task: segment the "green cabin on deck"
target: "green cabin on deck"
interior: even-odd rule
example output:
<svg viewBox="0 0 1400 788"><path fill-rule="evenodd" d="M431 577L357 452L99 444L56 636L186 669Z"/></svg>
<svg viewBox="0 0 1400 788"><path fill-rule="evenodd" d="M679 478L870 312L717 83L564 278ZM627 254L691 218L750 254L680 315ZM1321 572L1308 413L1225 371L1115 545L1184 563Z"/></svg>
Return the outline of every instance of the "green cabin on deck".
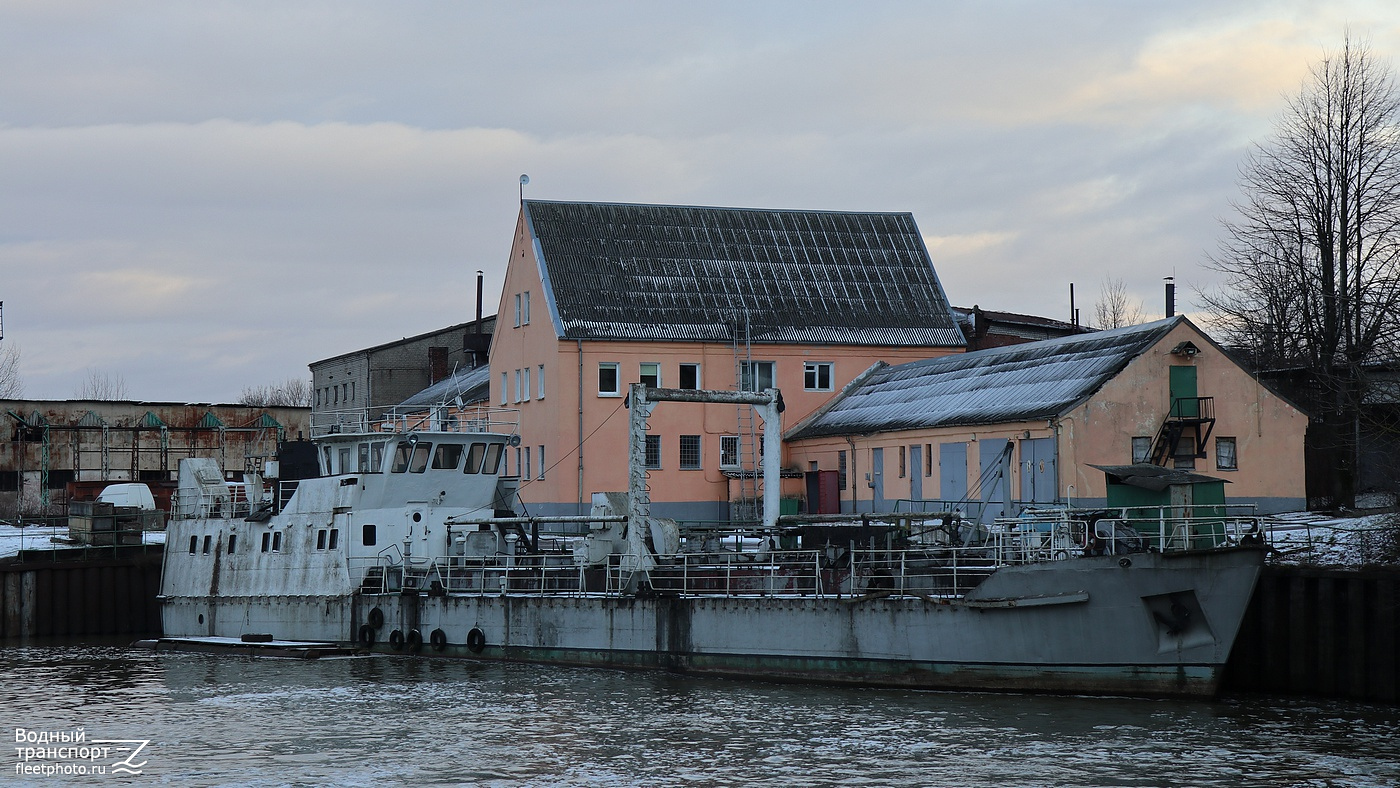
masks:
<svg viewBox="0 0 1400 788"><path fill-rule="evenodd" d="M1131 519L1143 517L1149 509L1155 511L1172 511L1172 517L1178 521L1191 520L1191 547L1206 548L1215 546L1224 540L1226 532L1223 521L1226 516L1224 480L1181 469L1168 468L1148 463L1122 466L1092 465L1106 474L1107 508L1125 510L1125 515ZM1143 531L1146 527L1139 525L1138 530Z"/></svg>

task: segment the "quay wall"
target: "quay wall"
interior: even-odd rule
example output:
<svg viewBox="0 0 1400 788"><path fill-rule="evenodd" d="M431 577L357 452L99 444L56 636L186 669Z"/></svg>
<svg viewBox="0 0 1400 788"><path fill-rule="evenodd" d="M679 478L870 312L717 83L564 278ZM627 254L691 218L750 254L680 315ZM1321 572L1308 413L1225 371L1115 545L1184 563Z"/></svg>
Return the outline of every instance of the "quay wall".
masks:
<svg viewBox="0 0 1400 788"><path fill-rule="evenodd" d="M125 554L110 550L108 555L80 560L56 560L53 551L34 551L22 556L19 562L0 566L0 638L159 634L161 629L157 598L161 573L161 551L148 549Z"/></svg>
<svg viewBox="0 0 1400 788"><path fill-rule="evenodd" d="M1222 682L1222 691L1306 695L1388 703L1400 703L1400 652L1397 648L1400 619L1396 601L1400 596L1400 568L1353 570L1334 570L1299 567L1265 567L1238 636Z"/></svg>

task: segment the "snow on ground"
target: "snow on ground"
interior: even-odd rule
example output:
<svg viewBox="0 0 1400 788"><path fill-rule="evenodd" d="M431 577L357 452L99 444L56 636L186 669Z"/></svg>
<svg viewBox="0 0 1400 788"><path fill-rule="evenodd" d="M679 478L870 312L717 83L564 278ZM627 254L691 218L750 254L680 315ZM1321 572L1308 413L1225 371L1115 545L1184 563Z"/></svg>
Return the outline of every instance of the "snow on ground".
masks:
<svg viewBox="0 0 1400 788"><path fill-rule="evenodd" d="M0 522L0 558L14 557L22 550L33 550L75 547L80 545L69 539L67 525L35 524L19 525L7 522ZM143 534L145 544L164 544L166 534L162 532L147 532Z"/></svg>
<svg viewBox="0 0 1400 788"><path fill-rule="evenodd" d="M1278 552L1271 555L1271 562L1324 567L1358 567L1384 563L1395 564L1400 543L1400 513L1388 512L1337 516L1313 511L1272 515L1266 524L1270 545Z"/></svg>

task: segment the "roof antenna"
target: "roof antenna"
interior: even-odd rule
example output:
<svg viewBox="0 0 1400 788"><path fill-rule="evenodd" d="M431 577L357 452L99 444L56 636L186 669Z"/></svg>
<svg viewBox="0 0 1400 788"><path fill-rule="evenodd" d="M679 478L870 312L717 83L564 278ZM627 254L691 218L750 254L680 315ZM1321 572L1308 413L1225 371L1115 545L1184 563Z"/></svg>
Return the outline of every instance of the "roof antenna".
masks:
<svg viewBox="0 0 1400 788"><path fill-rule="evenodd" d="M528 174L521 174L519 178L520 192L520 200L523 205L523 189L530 181Z"/></svg>

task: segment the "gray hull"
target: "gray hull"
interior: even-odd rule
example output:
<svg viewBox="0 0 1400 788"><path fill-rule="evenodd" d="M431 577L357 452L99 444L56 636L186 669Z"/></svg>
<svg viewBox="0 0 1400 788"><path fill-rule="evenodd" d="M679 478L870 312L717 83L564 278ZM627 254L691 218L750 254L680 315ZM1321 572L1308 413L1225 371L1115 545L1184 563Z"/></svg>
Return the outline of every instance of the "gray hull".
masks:
<svg viewBox="0 0 1400 788"><path fill-rule="evenodd" d="M1213 696L1263 562L1260 549L1225 550L1083 558L1001 568L961 599L873 594L854 598L799 596L627 596L596 594L358 594L338 596L166 596L164 610L166 636L236 635L266 631L280 638L367 643L376 651L592 666L662 669L689 673L785 680L945 689L1008 690L1160 696Z"/></svg>

